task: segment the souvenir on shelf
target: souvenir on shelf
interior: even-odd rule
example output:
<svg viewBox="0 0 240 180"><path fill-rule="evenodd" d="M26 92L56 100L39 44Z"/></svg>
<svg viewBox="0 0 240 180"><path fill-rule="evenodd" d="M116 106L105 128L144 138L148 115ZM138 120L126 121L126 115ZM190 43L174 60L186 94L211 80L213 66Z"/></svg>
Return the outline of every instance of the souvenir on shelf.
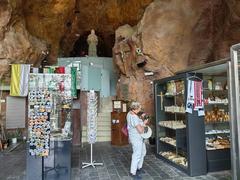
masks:
<svg viewBox="0 0 240 180"><path fill-rule="evenodd" d="M184 94L185 89L184 88L184 81L180 80L178 81L170 81L166 83L166 88L167 90L165 94L166 96L171 95L175 95Z"/></svg>
<svg viewBox="0 0 240 180"><path fill-rule="evenodd" d="M206 149L208 150L212 150L223 149L230 148L230 143L229 138L225 138L225 137L218 136L217 138L206 138Z"/></svg>
<svg viewBox="0 0 240 180"><path fill-rule="evenodd" d="M216 82L215 85L214 89L217 90L223 90L223 87L221 82Z"/></svg>
<svg viewBox="0 0 240 180"><path fill-rule="evenodd" d="M211 93L207 95L209 96L208 97L204 99L204 103L205 105L210 104L228 104L228 100L227 95L214 95Z"/></svg>
<svg viewBox="0 0 240 180"><path fill-rule="evenodd" d="M175 95L176 93L176 86L175 81L169 81L167 84L167 93L166 91L165 95Z"/></svg>
<svg viewBox="0 0 240 180"><path fill-rule="evenodd" d="M222 109L215 108L215 110L207 111L205 113L205 121L206 123L219 122L228 122L229 120L229 112L225 112L225 111L226 110Z"/></svg>
<svg viewBox="0 0 240 180"><path fill-rule="evenodd" d="M211 79L209 79L208 82L207 86L208 84L208 90L212 90L213 88L213 84Z"/></svg>

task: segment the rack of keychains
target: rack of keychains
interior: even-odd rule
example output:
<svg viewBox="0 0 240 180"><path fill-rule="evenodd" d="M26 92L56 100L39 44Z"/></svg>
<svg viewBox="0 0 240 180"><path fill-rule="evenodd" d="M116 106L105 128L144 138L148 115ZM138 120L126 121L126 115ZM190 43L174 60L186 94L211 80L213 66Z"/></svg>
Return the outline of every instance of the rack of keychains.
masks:
<svg viewBox="0 0 240 180"><path fill-rule="evenodd" d="M29 152L30 156L41 157L42 159L42 164L44 164L44 157L48 156L50 152L50 135L53 128L50 120L51 114L53 110L53 96L57 94L60 104L58 104L59 111L68 109L69 114L70 113L69 109L71 109L72 102L71 89L71 74L60 74L38 73L30 73L29 80L28 108L28 130ZM42 178L44 178L44 168L42 165ZM60 123L56 126L61 127Z"/></svg>

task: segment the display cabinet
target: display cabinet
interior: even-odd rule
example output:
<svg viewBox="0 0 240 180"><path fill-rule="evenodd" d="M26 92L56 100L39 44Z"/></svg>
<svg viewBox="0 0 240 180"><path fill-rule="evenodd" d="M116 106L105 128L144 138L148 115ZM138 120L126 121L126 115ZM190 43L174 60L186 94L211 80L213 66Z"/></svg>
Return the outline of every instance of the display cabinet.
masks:
<svg viewBox="0 0 240 180"><path fill-rule="evenodd" d="M206 142L207 162L207 168L208 172L230 169L231 165L230 150L230 134L229 121L230 121L228 104L228 96L227 77L218 75L219 76L214 75L210 76L203 76L204 84L203 90L204 104L205 114L204 118L205 126L205 138Z"/></svg>
<svg viewBox="0 0 240 180"><path fill-rule="evenodd" d="M179 75L159 80L154 81L155 104L156 122L156 156L171 164L177 168L185 172L191 176L195 176L199 175L206 174L206 158L205 137L205 133L204 116L198 116L198 111L192 111L192 113L185 113L187 93L186 92L188 85L188 80L193 77L192 74L185 73ZM200 75L196 74L193 78L201 79Z"/></svg>

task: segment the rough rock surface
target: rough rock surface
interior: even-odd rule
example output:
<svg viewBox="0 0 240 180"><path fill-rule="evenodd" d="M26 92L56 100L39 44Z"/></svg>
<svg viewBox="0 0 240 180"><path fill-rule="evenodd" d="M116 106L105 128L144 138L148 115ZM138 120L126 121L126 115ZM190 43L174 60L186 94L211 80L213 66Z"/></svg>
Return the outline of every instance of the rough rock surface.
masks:
<svg viewBox="0 0 240 180"><path fill-rule="evenodd" d="M74 14L76 0L68 0L54 1L42 0L34 1L24 0L24 6L22 7L24 16L26 20L26 25L29 32L35 36L40 38L46 41L50 49L50 54L48 58L49 61L48 64L52 64L56 63L57 56L62 56L62 52L59 48L62 40L71 26L72 21Z"/></svg>
<svg viewBox="0 0 240 180"><path fill-rule="evenodd" d="M13 0L9 1L5 0L1 0L0 3L0 79L4 75L8 76L9 68L9 64L14 63L30 63L35 65L40 63L43 56L42 51L46 51L46 44L42 41L31 35L26 29L24 18L21 12L22 6L22 2Z"/></svg>
<svg viewBox="0 0 240 180"><path fill-rule="evenodd" d="M121 27L116 33L117 37L122 36L116 39L113 51L113 55L121 75L117 91L120 98L131 100L140 100L148 109L153 101L152 96L152 86L151 81L171 75L175 72L188 66L208 62L229 56L229 47L233 44L239 43L240 37L240 2L236 0L184 0L180 1L168 0L122 0L51 0L37 0L33 1L27 0L0 0L0 77L8 71L10 63L24 63L39 64L43 56L42 52L50 48L49 64L55 64L57 56L68 56L73 48L75 42L81 37L89 33L90 29L95 29L100 41L108 43L107 49L111 48L112 39L114 36L116 28L125 24L129 24L130 26ZM154 76L145 76L144 73L150 71L154 72Z"/></svg>
<svg viewBox="0 0 240 180"><path fill-rule="evenodd" d="M218 58L229 57L229 52L230 42L233 43L233 39L229 40L226 36L229 33L224 26L228 24L229 13L232 6L227 4L225 0L211 0L195 1L191 0L177 1L171 1L159 0L151 3L146 9L142 19L139 22L135 31L131 37L116 37L113 53L114 60L117 65L121 75L117 87L117 96L122 99L132 100L136 100L140 101L147 112L153 114L153 89L151 81L173 75L177 71L184 69L189 66L204 63L215 60ZM136 65L140 59L146 59L146 64L140 67ZM153 76L146 76L143 74L149 71L153 72ZM117 31L119 35L123 31L121 26ZM238 33L234 31L236 34L231 36L236 38ZM222 37L228 39L222 43ZM141 49L140 56L136 49ZM229 51L222 51L226 49Z"/></svg>
<svg viewBox="0 0 240 180"><path fill-rule="evenodd" d="M30 33L48 42L51 46L51 53L49 57L49 63L52 64L56 63L56 58L59 56L68 56L73 48L75 42L82 36L90 33L90 29L95 29L100 41L107 42L107 48L111 49L113 44L109 40L114 34L117 27L124 24L128 23L132 25L137 24L144 12L145 7L153 0L110 0L106 1L100 0L72 0L50 1L45 0L41 1L34 1L24 0L24 15L26 19L27 28Z"/></svg>

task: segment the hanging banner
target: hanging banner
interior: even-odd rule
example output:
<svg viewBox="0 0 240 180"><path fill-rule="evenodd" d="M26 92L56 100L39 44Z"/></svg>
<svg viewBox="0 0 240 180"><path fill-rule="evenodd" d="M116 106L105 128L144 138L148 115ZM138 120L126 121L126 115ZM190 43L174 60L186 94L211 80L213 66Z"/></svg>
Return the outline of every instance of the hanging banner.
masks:
<svg viewBox="0 0 240 180"><path fill-rule="evenodd" d="M77 98L77 82L76 84L77 78L77 68L75 67L71 67L71 93L73 98Z"/></svg>
<svg viewBox="0 0 240 180"><path fill-rule="evenodd" d="M66 73L65 72L65 67L58 67L55 69L55 73L62 74Z"/></svg>
<svg viewBox="0 0 240 180"><path fill-rule="evenodd" d="M12 64L11 69L11 75L10 92L10 96L20 96L24 97L27 96L28 92L28 82L30 70L30 65L28 64Z"/></svg>
<svg viewBox="0 0 240 180"><path fill-rule="evenodd" d="M203 92L202 81L196 81L188 80L187 98L186 107L186 112L192 114L194 109L194 111L198 111L198 116L202 116L206 115L204 113L203 93L201 92Z"/></svg>

